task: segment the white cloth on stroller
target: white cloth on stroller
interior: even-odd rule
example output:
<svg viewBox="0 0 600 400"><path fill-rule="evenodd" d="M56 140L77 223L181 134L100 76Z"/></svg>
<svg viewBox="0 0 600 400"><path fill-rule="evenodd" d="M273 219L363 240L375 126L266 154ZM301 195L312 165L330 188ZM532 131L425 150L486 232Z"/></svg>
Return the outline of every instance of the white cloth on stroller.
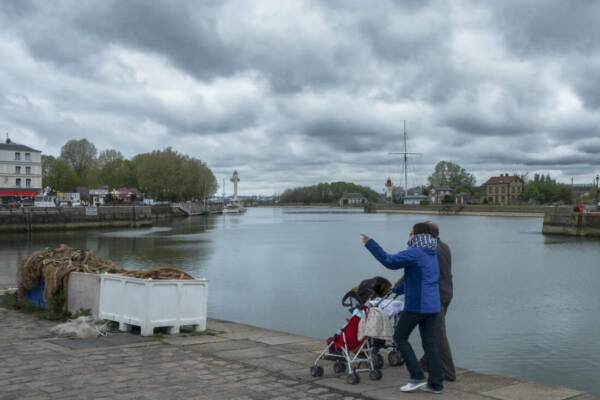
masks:
<svg viewBox="0 0 600 400"><path fill-rule="evenodd" d="M366 336L386 340L391 340L394 334L394 330L389 318L381 308L373 307L368 310L365 317L361 318L358 327L358 340L362 340Z"/></svg>
<svg viewBox="0 0 600 400"><path fill-rule="evenodd" d="M381 300L381 298L377 298L369 301L367 304L370 307L378 306L380 308L384 310L388 317L392 317L403 311L404 306L404 302L401 300L397 300L387 299Z"/></svg>

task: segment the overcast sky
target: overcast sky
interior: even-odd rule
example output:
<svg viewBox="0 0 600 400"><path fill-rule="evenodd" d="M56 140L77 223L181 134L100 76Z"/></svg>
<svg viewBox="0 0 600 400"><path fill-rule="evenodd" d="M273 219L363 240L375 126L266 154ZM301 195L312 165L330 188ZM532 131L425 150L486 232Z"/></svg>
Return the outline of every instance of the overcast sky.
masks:
<svg viewBox="0 0 600 400"><path fill-rule="evenodd" d="M342 180L363 184L381 192L388 174L399 185L401 172L400 157L387 153L402 150L403 120L407 121L409 151L422 153L409 166L409 186L424 184L440 159L458 163L476 176L479 185L493 174L545 172L562 182L590 183L600 168L600 1L337 1L146 1L46 1L4 0L0 2L0 127L14 141L56 156L67 140L87 138L100 150L115 148L127 157L171 146L177 151L205 161L221 182L239 170L241 194L272 194L290 187Z"/></svg>

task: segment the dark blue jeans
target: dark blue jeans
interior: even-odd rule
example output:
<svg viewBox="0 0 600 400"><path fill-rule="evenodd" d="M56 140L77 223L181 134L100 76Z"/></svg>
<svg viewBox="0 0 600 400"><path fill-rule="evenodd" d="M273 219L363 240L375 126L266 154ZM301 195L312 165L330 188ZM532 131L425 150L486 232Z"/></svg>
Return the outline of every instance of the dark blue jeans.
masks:
<svg viewBox="0 0 600 400"><path fill-rule="evenodd" d="M437 390L443 390L443 383L442 370L439 353L436 344L436 318L437 314L422 314L402 312L396 326L394 338L396 346L404 358L408 370L412 379L420 380L425 379L424 373L408 340L410 335L418 324L423 348L428 360L428 365L430 373L428 381L429 386Z"/></svg>

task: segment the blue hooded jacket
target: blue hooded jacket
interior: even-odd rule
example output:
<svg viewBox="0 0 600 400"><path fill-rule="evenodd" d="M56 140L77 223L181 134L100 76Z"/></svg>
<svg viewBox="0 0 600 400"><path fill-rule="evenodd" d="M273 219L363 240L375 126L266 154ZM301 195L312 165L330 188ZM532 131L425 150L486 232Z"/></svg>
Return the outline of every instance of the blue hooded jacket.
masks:
<svg viewBox="0 0 600 400"><path fill-rule="evenodd" d="M400 252L396 254L387 254L372 238L364 245L378 261L387 268L394 270L404 268L405 270L404 277L405 311L413 313L426 314L437 313L441 311L441 306L438 283L439 275L439 268L436 250L426 247L412 247Z"/></svg>

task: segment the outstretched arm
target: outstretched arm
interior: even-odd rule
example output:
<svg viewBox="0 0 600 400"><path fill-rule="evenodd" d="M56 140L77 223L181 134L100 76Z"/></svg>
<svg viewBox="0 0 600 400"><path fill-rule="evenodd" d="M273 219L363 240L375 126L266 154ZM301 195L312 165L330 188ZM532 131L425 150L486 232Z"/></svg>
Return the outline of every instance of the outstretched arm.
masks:
<svg viewBox="0 0 600 400"><path fill-rule="evenodd" d="M365 246L378 261L387 268L392 269L398 269L403 268L409 265L413 260L412 254L408 251L403 251L396 254L389 254L382 249L373 239L363 234L363 242Z"/></svg>

